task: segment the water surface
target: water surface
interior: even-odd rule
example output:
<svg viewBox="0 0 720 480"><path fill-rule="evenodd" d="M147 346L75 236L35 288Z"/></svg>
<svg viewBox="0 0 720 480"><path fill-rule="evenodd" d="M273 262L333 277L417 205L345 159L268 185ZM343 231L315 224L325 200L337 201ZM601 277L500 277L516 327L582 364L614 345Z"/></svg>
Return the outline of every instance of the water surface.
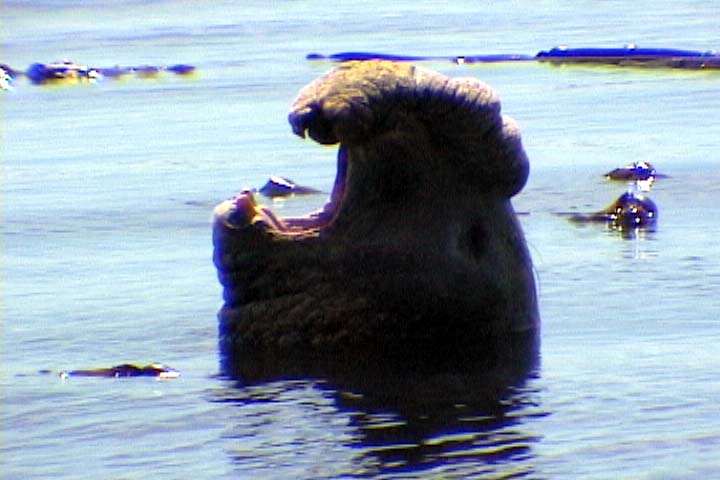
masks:
<svg viewBox="0 0 720 480"><path fill-rule="evenodd" d="M717 73L554 67L533 64L476 66L428 63L445 74L477 76L496 87L506 112L520 122L533 169L527 187L515 200L535 263L540 293L543 345L536 365L499 380L461 371L451 377L368 380L307 377L249 382L221 376L215 322L222 295L211 261L210 216L213 205L242 188L259 186L273 173L329 191L335 172L334 151L294 138L285 119L296 90L331 66L304 61L306 53L362 50L421 55L530 54L564 43L576 46L620 46L626 43L705 50L720 47L713 2L502 2L479 7L474 3L360 1L330 9L322 2L283 2L271 9L265 2L66 2L3 1L1 61L18 68L65 58L96 66L192 63L201 73L194 79L130 80L62 88L41 88L19 82L13 92L0 92L2 180L2 277L1 460L3 478L346 478L351 477L416 478L709 478L719 470L720 422L717 418L720 264L715 251L720 228L716 212L720 196L720 77ZM637 160L650 161L667 176L649 193L660 209L658 230L626 239L604 226L574 226L554 212L600 210L627 188L605 182L602 173ZM151 361L164 362L182 371L181 378L163 383L148 379L61 379L35 372ZM290 200L275 206L283 213L305 212L325 201L319 196Z"/></svg>

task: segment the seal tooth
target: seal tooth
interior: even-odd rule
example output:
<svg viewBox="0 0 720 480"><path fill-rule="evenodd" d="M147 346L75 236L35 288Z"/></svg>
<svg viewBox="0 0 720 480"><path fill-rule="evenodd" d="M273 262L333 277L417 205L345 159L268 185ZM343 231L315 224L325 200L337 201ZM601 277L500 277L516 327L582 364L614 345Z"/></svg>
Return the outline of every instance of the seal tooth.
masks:
<svg viewBox="0 0 720 480"><path fill-rule="evenodd" d="M288 117L288 120L294 133L302 138L306 138L306 135L321 144L330 145L338 143L333 126L325 114L325 105L321 105L318 101L302 107L298 109L293 108Z"/></svg>
<svg viewBox="0 0 720 480"><path fill-rule="evenodd" d="M299 110L293 111L289 114L288 119L293 131L293 133L302 138L306 138L306 134L310 120L310 118L313 114L313 110L309 105Z"/></svg>

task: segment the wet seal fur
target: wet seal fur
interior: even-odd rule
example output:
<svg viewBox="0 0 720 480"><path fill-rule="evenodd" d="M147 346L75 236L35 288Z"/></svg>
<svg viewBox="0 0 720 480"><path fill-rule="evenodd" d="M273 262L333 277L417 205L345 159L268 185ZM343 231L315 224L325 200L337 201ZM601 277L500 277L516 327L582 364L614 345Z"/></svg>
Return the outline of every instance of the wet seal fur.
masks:
<svg viewBox="0 0 720 480"><path fill-rule="evenodd" d="M345 361L359 365L368 360L437 364L444 362L485 360L493 363L536 350L539 319L531 260L510 199L525 185L530 167L515 122L500 114L500 101L490 87L474 78L453 78L408 64L385 61L346 62L302 89L291 107L289 121L295 134L327 145L339 144L337 177L329 201L322 210L300 218L280 218L258 203L250 190L216 206L213 231L214 259L226 301L218 315L221 352L236 374L238 366L257 369L292 368L307 362L336 366Z"/></svg>
<svg viewBox="0 0 720 480"><path fill-rule="evenodd" d="M633 192L625 192L603 210L589 214L571 213L561 214L568 216L569 220L575 223L603 223L614 229L621 231L629 231L637 229L648 230L652 230L656 226L658 215L658 209L656 205L649 197Z"/></svg>

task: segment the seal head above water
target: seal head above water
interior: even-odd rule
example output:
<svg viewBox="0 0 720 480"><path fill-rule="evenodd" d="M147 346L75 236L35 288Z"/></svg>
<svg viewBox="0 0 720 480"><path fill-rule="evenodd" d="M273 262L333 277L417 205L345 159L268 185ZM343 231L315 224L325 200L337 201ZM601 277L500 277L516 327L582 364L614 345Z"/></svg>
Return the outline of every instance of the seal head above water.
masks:
<svg viewBox="0 0 720 480"><path fill-rule="evenodd" d="M464 356L508 349L508 340L518 334L533 336L539 321L531 260L510 200L526 183L529 167L516 123L500 114L500 101L489 86L473 78L453 78L408 64L385 61L361 61L344 63L301 90L288 117L294 133L326 145L339 144L337 177L328 203L319 211L300 218L281 218L256 202L252 192L246 191L216 206L214 224L214 260L224 291L225 304L219 313L221 346L226 354L263 353L274 361L290 357L334 358L359 353L384 357L437 359L452 355Z"/></svg>
<svg viewBox="0 0 720 480"><path fill-rule="evenodd" d="M575 213L567 214L570 221L577 223L603 223L614 229L621 231L631 231L638 229L651 231L656 226L658 215L658 209L655 203L647 196L630 191L622 194L613 202L604 209L600 211L589 214L581 214Z"/></svg>

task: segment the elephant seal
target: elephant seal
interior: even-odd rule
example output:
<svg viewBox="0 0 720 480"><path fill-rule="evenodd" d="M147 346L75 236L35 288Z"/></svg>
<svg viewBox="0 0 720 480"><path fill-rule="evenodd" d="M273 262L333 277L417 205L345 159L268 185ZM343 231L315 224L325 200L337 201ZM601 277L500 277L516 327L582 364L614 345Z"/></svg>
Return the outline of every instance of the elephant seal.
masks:
<svg viewBox="0 0 720 480"><path fill-rule="evenodd" d="M66 59L61 62L53 63L49 64L35 63L30 66L25 73L28 79L34 84L63 83L74 83L89 82L97 80L100 76L99 72L95 69L78 64Z"/></svg>
<svg viewBox="0 0 720 480"><path fill-rule="evenodd" d="M606 208L598 212L587 214L568 214L570 221L578 223L604 223L616 229L626 231L624 230L644 229L649 230L655 227L658 216L658 209L656 205L649 197L633 192L625 192Z"/></svg>
<svg viewBox="0 0 720 480"><path fill-rule="evenodd" d="M303 217L282 218L257 203L252 191L245 191L217 206L214 212L214 260L226 302L218 314L221 353L234 362L250 357L255 364L287 362L291 366L302 360L359 363L367 358L432 363L452 358L494 358L515 350L515 338L536 342L539 318L531 259L510 198L523 188L530 170L516 122L502 115L498 97L489 86L474 78L453 78L406 63L377 60L345 62L302 89L292 105L288 119L295 134L325 145L339 144L336 179L328 202L321 210Z"/></svg>
<svg viewBox="0 0 720 480"><path fill-rule="evenodd" d="M12 84L17 75L17 73L12 68L5 64L0 64L0 89L5 90L13 90Z"/></svg>
<svg viewBox="0 0 720 480"><path fill-rule="evenodd" d="M155 363L142 366L131 364L122 364L110 367L72 370L59 372L60 378L79 377L103 377L108 378L131 377L155 377L159 379L168 379L180 377L180 372L166 365L158 363ZM52 370L42 370L38 373L45 374L53 374Z"/></svg>
<svg viewBox="0 0 720 480"><path fill-rule="evenodd" d="M652 182L657 178L664 178L667 176L657 172L653 165L648 162L643 161L639 162L636 162L626 166L613 169L605 174L605 178L609 180L620 181L632 181L637 182L648 181Z"/></svg>
<svg viewBox="0 0 720 480"><path fill-rule="evenodd" d="M258 191L263 195L269 198L286 197L296 195L308 195L322 193L318 190L310 187L299 185L289 179L272 175L268 180Z"/></svg>
<svg viewBox="0 0 720 480"><path fill-rule="evenodd" d="M77 64L67 59L60 62L46 64L40 63L33 63L24 74L31 83L38 85L54 85L73 84L93 82L103 79L116 79L134 73L138 78L147 79L158 78L162 72L170 72L179 76L190 77L196 73L196 67L185 64L178 64L165 67L161 66L147 65L126 67L118 66L107 68L96 68ZM0 69L7 70L4 65L0 65ZM24 72L14 72L18 75Z"/></svg>

